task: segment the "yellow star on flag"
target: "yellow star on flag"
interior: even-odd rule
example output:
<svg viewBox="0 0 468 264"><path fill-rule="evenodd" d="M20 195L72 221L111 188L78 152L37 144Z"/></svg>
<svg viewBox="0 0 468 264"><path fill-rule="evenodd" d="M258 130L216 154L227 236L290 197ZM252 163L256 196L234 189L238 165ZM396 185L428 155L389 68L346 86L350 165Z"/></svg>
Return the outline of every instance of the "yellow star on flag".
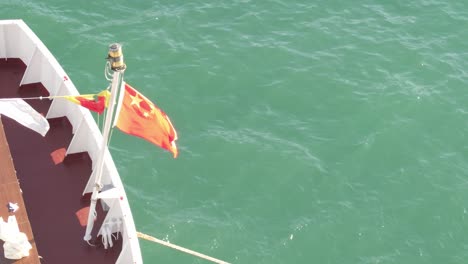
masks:
<svg viewBox="0 0 468 264"><path fill-rule="evenodd" d="M139 109L140 107L140 102L144 101L138 97L138 94L134 95L136 96L131 96L130 94L131 100L131 104L130 102L131 107L133 105L137 105Z"/></svg>

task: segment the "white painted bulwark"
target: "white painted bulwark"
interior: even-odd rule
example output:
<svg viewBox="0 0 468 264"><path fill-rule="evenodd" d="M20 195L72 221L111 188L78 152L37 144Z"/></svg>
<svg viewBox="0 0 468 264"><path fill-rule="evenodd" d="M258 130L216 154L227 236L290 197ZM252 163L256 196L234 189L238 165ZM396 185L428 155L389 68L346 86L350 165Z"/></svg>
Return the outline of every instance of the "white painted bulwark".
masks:
<svg viewBox="0 0 468 264"><path fill-rule="evenodd" d="M5 39L5 35L4 30L5 32L4 26L0 26L0 58L7 58Z"/></svg>
<svg viewBox="0 0 468 264"><path fill-rule="evenodd" d="M28 66L22 80L22 84L41 82L51 95L78 95L79 93L58 62L40 40L22 20L5 20L0 22L0 56L6 58L19 58ZM108 215L101 230L117 231L123 240L122 250L116 263L126 264L131 263L138 264L142 263L140 248L132 215L122 182L109 151L105 151L102 183L113 187L112 192L103 200L109 208ZM71 103L66 103L63 98L55 98L52 103L46 117L51 118L67 116L73 128L74 136L67 150L67 154L87 151L93 163L93 169L98 157L99 147L102 141L102 136L92 116L88 110ZM85 187L84 193L91 192L93 186L89 185ZM89 182L95 183L91 174Z"/></svg>

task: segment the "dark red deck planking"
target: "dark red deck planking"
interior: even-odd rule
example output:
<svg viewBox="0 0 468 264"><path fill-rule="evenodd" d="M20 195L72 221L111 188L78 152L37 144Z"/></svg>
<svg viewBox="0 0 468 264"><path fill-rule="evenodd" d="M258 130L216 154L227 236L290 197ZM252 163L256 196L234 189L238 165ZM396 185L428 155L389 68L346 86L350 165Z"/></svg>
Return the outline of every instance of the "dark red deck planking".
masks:
<svg viewBox="0 0 468 264"><path fill-rule="evenodd" d="M80 223L75 213L85 207L89 206L89 200L83 199L81 194L91 173L91 161L87 153L80 153L67 156L63 162L54 161L53 153L67 148L73 136L71 125L66 117L49 120L50 129L46 136L44 137L6 117L1 117L8 142L27 211L38 253L42 258L42 263L58 264L65 263L73 264L77 263L98 264L115 263L121 250L121 241L117 242L113 248L105 250L98 242L96 247L89 246L83 239L85 228ZM31 84L19 87L19 84L26 67L20 59L0 59L0 98L47 96L47 90L39 83ZM27 102L45 116L52 102L47 99L42 100L28 100ZM98 205L98 218L94 227L93 238L95 236L105 214Z"/></svg>

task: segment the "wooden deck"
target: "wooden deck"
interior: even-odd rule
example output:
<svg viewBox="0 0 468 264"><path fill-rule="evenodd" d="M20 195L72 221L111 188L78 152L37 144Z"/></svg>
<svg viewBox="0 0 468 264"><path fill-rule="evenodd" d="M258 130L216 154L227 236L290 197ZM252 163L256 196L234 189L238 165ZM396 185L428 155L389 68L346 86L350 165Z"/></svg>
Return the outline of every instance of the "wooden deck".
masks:
<svg viewBox="0 0 468 264"><path fill-rule="evenodd" d="M53 264L76 264L80 263L95 264L102 264L115 263L121 250L122 245L121 240L115 241L113 248L105 250L99 240L95 240L96 247L89 246L83 239L86 227L80 224L79 213L85 212L89 204L89 199L83 199L82 192L92 171L91 161L87 152L70 155L63 159L59 159L68 146L73 136L71 124L66 117L49 119L50 129L45 138L31 130L20 125L8 117L1 117L6 137L16 173L22 192L24 203L18 202L20 210L28 213L31 228L27 230L31 235L30 237L35 244L42 263ZM48 96L47 90L39 83L20 86L19 84L26 67L20 59L0 59L0 98L32 97L37 96ZM50 100L28 100L27 102L37 111L45 116L51 104ZM98 218L95 223L93 237L95 237L105 215L99 202L97 208ZM5 203L3 195L8 193L1 189L0 194L1 203ZM4 179L5 175L0 174L0 183L9 180ZM6 204L0 204L1 210L6 209ZM0 171L5 169L0 163ZM28 229L20 225L20 230ZM0 263L10 263L0 259ZM37 263L35 262L15 262L19 263ZM13 185L19 183L14 179ZM10 186L4 187L9 190Z"/></svg>
<svg viewBox="0 0 468 264"><path fill-rule="evenodd" d="M40 264L39 258L35 241L33 235L26 208L24 202L22 192L16 174L9 148L4 131L3 125L0 118L0 206L0 215L5 222L11 214L16 217L20 231L26 234L29 241L33 247L30 251L30 256L17 261L4 258L3 246L0 247L0 263L31 264ZM19 209L13 213L9 213L7 205L10 202L19 204Z"/></svg>

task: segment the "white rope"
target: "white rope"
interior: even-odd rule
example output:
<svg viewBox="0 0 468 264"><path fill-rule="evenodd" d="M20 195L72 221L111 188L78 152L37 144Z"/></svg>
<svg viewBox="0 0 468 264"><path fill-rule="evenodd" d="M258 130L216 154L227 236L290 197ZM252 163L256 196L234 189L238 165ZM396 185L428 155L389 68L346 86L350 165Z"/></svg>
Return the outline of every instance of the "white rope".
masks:
<svg viewBox="0 0 468 264"><path fill-rule="evenodd" d="M212 261L212 262L220 264L229 264L229 263L200 253L194 251L183 247L172 244L163 240L158 239L149 235L141 233L142 232L137 232L137 236L143 239L157 243L183 252L188 254L202 258L206 260Z"/></svg>
<svg viewBox="0 0 468 264"><path fill-rule="evenodd" d="M78 97L83 96L98 95L96 94L81 94L79 95L71 95L53 96L49 96L43 97L45 96L32 97L28 97L20 98L22 97L14 98L0 98L0 101L4 101L19 100L19 99L24 100L33 100L52 99L60 98L73 97Z"/></svg>
<svg viewBox="0 0 468 264"><path fill-rule="evenodd" d="M38 100L46 99L50 99L59 98L62 96L50 96L46 97L41 96L37 97L33 97L17 98L0 98L0 101L5 101L18 100L20 99L25 100L29 100L40 99Z"/></svg>
<svg viewBox="0 0 468 264"><path fill-rule="evenodd" d="M109 71L110 67L110 63L108 60L105 66L104 73L105 78L109 81L113 80L112 79L112 73Z"/></svg>

